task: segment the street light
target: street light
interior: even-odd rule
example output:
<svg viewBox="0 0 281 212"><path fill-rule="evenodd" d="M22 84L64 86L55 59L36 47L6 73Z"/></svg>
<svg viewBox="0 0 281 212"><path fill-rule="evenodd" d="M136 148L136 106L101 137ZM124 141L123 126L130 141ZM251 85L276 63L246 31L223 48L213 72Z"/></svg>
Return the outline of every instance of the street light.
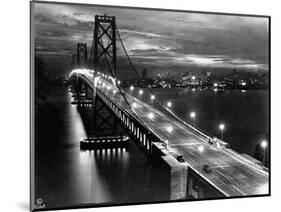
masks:
<svg viewBox="0 0 281 212"><path fill-rule="evenodd" d="M172 103L171 102L167 102L167 106L170 107L172 106Z"/></svg>
<svg viewBox="0 0 281 212"><path fill-rule="evenodd" d="M135 103L132 103L132 108L136 108L137 107L137 103L133 102Z"/></svg>
<svg viewBox="0 0 281 212"><path fill-rule="evenodd" d="M173 127L172 126L168 126L167 129L167 130L170 134L173 130Z"/></svg>
<svg viewBox="0 0 281 212"><path fill-rule="evenodd" d="M143 94L143 90L139 90L139 94L142 95Z"/></svg>
<svg viewBox="0 0 281 212"><path fill-rule="evenodd" d="M153 100L155 99L155 95L151 95L150 99Z"/></svg>
<svg viewBox="0 0 281 212"><path fill-rule="evenodd" d="M153 119L154 117L154 115L151 111L148 115L149 119Z"/></svg>
<svg viewBox="0 0 281 212"><path fill-rule="evenodd" d="M191 118L193 118L193 127L195 127L195 123L196 113L195 112L191 112L190 115Z"/></svg>
<svg viewBox="0 0 281 212"><path fill-rule="evenodd" d="M266 153L267 141L263 140L261 143L261 147L263 148L263 163L265 167L265 161Z"/></svg>
<svg viewBox="0 0 281 212"><path fill-rule="evenodd" d="M130 90L133 91L134 90L134 86L132 86L134 85L130 86Z"/></svg>
<svg viewBox="0 0 281 212"><path fill-rule="evenodd" d="M221 140L223 140L223 134L225 127L225 125L224 124L220 124L219 127L219 128L221 131Z"/></svg>

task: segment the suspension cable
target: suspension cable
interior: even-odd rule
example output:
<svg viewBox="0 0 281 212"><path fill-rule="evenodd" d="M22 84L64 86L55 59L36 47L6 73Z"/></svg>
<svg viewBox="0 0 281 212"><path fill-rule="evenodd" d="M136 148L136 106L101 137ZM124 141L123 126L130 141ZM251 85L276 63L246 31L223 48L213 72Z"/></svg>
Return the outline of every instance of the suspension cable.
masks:
<svg viewBox="0 0 281 212"><path fill-rule="evenodd" d="M117 82L116 85L116 86L118 90L123 98L125 102L133 112L134 115L135 113L135 115L139 120L140 122L141 120L142 124L146 126L146 125L135 111L131 106L122 90L118 84ZM112 70L111 66L109 62L109 60L105 52L104 56L106 59L107 64L110 70L109 69L109 74L115 79L117 79L115 74ZM101 43L103 46L103 41L101 38Z"/></svg>
<svg viewBox="0 0 281 212"><path fill-rule="evenodd" d="M176 119L182 123L186 126L186 125L193 130L202 135L202 134L209 139L212 136L207 135L207 133L206 132L202 133L201 131L205 131L204 130L196 128L195 128L181 119L181 118L169 109L157 98L151 90L150 88L147 88L148 92L152 95L154 95L155 101L166 111L170 114ZM119 30L116 24L116 28L117 34L119 38L122 48L123 49L130 64L132 68L136 74L138 78L142 78L141 77L135 66L131 60L127 51L122 40Z"/></svg>

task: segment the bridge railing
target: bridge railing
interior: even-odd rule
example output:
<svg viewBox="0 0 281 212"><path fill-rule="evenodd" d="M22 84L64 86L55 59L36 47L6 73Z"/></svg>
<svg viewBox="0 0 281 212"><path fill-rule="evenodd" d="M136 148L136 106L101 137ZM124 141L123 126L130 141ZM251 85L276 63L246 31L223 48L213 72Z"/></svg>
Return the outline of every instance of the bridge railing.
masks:
<svg viewBox="0 0 281 212"><path fill-rule="evenodd" d="M129 130L129 134L131 134L137 142L137 143L146 154L151 155L152 151L152 142L160 142L164 144L165 143L161 137L157 135L154 131L147 126L137 117L136 118L134 114L130 113L125 109L117 102L112 99L108 96L104 94L101 90L97 89L97 93L102 100L112 109L115 114L120 120L123 126Z"/></svg>

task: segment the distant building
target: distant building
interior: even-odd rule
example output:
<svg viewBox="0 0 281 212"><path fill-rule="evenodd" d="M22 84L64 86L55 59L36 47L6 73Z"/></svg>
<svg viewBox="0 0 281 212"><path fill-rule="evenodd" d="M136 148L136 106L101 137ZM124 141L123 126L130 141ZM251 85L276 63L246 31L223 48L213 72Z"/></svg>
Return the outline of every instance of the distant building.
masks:
<svg viewBox="0 0 281 212"><path fill-rule="evenodd" d="M183 75L182 76L182 86L185 87L190 86L194 87L195 86L199 86L200 82L200 79L197 74L196 76L195 73L191 72L189 72Z"/></svg>

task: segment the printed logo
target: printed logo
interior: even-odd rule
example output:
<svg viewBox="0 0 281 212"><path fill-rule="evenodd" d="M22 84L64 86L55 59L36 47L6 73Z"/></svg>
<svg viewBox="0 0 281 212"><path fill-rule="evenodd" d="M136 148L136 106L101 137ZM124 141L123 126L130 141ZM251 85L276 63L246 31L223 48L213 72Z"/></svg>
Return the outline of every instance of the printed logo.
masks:
<svg viewBox="0 0 281 212"><path fill-rule="evenodd" d="M47 206L45 205L47 204L43 203L43 199L39 198L37 199L36 200L35 209L43 209Z"/></svg>

